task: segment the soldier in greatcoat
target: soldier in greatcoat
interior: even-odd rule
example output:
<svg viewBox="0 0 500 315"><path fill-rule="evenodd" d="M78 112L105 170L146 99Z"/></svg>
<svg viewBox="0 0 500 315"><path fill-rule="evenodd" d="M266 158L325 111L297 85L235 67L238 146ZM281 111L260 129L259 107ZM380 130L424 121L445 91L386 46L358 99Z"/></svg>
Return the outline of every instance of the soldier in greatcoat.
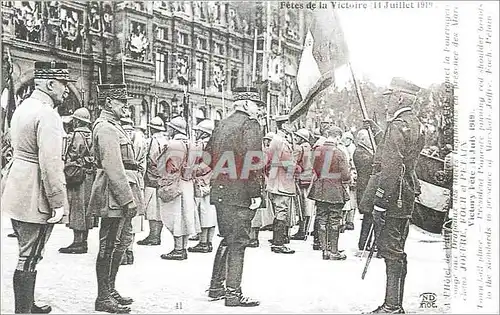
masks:
<svg viewBox="0 0 500 315"><path fill-rule="evenodd" d="M154 246L161 245L161 234L163 227L163 223L160 214L160 204L158 200L157 191L159 175L157 169L157 165L160 154L168 143L167 138L164 133L166 131L163 120L159 117L155 117L150 121L149 126L151 133L151 137L147 139L146 158L146 172L144 177L145 187L145 195L146 213L145 217L149 224L149 235L144 239L137 242L138 245L143 245Z"/></svg>
<svg viewBox="0 0 500 315"><path fill-rule="evenodd" d="M365 128L358 131L356 139L357 141L357 145L353 155L353 162L356 168L357 175L356 190L357 203L359 204L368 183L371 172L374 152L373 147L370 141L368 132ZM368 240L369 233L373 223L373 220L371 212L367 212L362 208L358 208L360 212L363 216L362 223L358 245L358 249L362 251L365 247L365 244L371 244L371 239ZM367 250L369 250L370 246L367 246Z"/></svg>
<svg viewBox="0 0 500 315"><path fill-rule="evenodd" d="M290 215L292 204L292 199L297 193L295 182L295 175L298 171L298 166L295 159L293 147L288 138L290 133L285 123L289 120L287 115L275 117L278 129L270 144L268 152L267 160L269 168L269 172L266 187L266 191L268 192L275 216L273 224L273 236L271 249L274 253L291 254L296 252L284 245L289 242L288 236Z"/></svg>
<svg viewBox="0 0 500 315"><path fill-rule="evenodd" d="M142 194L144 195L144 177L146 170L146 151L147 147L146 140L142 132L134 127L133 120L129 117L121 119L122 126L131 140L134 148L135 157L138 167L137 171L140 179L138 185L140 188ZM132 234L132 240L122 259L122 265L128 265L133 264L134 260L133 249L135 234L139 233L143 231L143 223L144 215L139 213L134 217L133 217L131 222L132 228L131 232Z"/></svg>
<svg viewBox="0 0 500 315"><path fill-rule="evenodd" d="M83 178L72 183L71 178L66 178L68 191L69 215L69 228L73 230L74 236L74 242L67 247L58 249L60 253L76 254L87 253L88 249L87 241L89 230L96 225L95 218L89 214L87 207L94 178L94 172L92 142L92 133L89 127L91 123L89 111L83 107L78 109L73 113L72 118L74 130L68 137L69 145L65 154L65 163L76 163L83 168Z"/></svg>
<svg viewBox="0 0 500 315"><path fill-rule="evenodd" d="M94 155L96 163L96 176L92 189L89 206L96 216L101 217L101 224L99 234L99 250L96 262L96 270L98 294L95 304L95 310L113 313L123 313L130 312L130 307L124 306L133 303L133 299L121 295L115 288L116 277L124 254L132 241L131 220L138 214L144 214L143 198L140 186L141 178L137 171L139 167L135 155L133 143L121 126L120 119L128 115L127 94L126 84L103 84L98 86L98 101L102 109L99 118L93 123L93 133Z"/></svg>
<svg viewBox="0 0 500 315"><path fill-rule="evenodd" d="M35 62L34 77L35 88L31 95L21 103L14 113L11 122L11 141L13 149L13 161L6 175L1 204L2 211L11 217L14 229L18 236L19 256L13 279L13 285L15 301L15 313L50 313L50 306L39 307L34 304L34 292L37 273L36 266L42 258L45 245L52 231L54 224L59 222L64 214L64 207L67 207L67 192L65 184L63 153L63 141L64 133L62 119L54 108L62 104L69 92L67 83L75 81L70 79L67 63L51 62Z"/></svg>
<svg viewBox="0 0 500 315"><path fill-rule="evenodd" d="M250 239L249 235L251 226L251 221L255 214L256 209L260 207L262 191L262 166L265 162L262 153L262 133L258 118L259 113L264 105L256 88L248 87L234 88L233 94L235 111L219 123L207 144L206 150L212 159L210 165L213 171L211 183L211 201L216 207L219 232L223 239L220 243L215 256L208 297L215 299L225 298L225 306L258 306L259 302L244 296L241 289L241 284L244 262L245 250Z"/></svg>
<svg viewBox="0 0 500 315"><path fill-rule="evenodd" d="M264 196L262 196L263 202L262 206L256 210L255 216L252 220L251 225L250 239L248 247L256 248L260 246L259 239L259 233L262 228L270 226L272 231L272 226L274 219L274 214L270 200L268 197L268 193L264 191ZM268 132L263 139L263 150L264 156L267 156L267 151L269 150L269 146L275 134L274 132ZM264 168L263 177L264 175L265 185L267 182L267 173L268 168Z"/></svg>
<svg viewBox="0 0 500 315"><path fill-rule="evenodd" d="M212 120L207 119L202 121L193 128L197 134L197 141L195 142L192 155L196 158L196 162L194 172L195 196L196 208L197 206L201 226L200 241L196 246L188 248L189 252L209 253L213 251L212 240L215 233L215 228L217 219L215 206L210 203L210 180L212 173L210 168L207 164L203 163L203 152L215 126Z"/></svg>
<svg viewBox="0 0 500 315"><path fill-rule="evenodd" d="M306 240L311 218L314 208L314 202L307 197L310 187L313 181L312 154L312 149L309 142L310 138L310 134L307 129L303 128L294 133L295 139L295 143L297 147L297 158L296 156L297 163L301 170L296 179L299 188L300 208L299 207L300 213L299 228L296 234L291 237L292 240Z"/></svg>
<svg viewBox="0 0 500 315"><path fill-rule="evenodd" d="M350 169L344 153L336 147L342 136L342 130L335 126L330 126L325 131L326 140L320 145L315 148L313 168L317 179L314 182L309 193L309 198L316 201L317 213L317 231L322 251L324 260L342 260L347 259L345 255L339 251L338 246L342 216L342 210L345 202L349 200L349 195L344 186L344 184L350 181L351 177Z"/></svg>
<svg viewBox="0 0 500 315"><path fill-rule="evenodd" d="M394 116L389 120L380 144L375 153L371 176L363 198L371 198L373 206L373 217L375 225L379 225L380 234L377 240L378 253L385 259L386 269L386 291L384 303L372 313L405 313L402 306L403 300L404 286L407 270L407 261L404 249L414 205L415 197L420 191L418 179L414 170L420 153L423 148L425 140L423 135L420 121L412 110L416 100L416 96L420 88L409 81L399 78L394 78L391 83L391 87L385 94L390 95L386 111ZM369 196L368 191L375 191L374 195Z"/></svg>
<svg viewBox="0 0 500 315"><path fill-rule="evenodd" d="M192 150L193 144L187 139L186 132L187 127L186 120L182 117L175 117L171 121L166 123L170 134L170 139L166 147L160 157L158 163L162 168L160 171L160 178L166 176L170 179L176 178L177 180L168 181L171 190L179 192L176 197L171 200L165 201L159 194L160 212L162 221L165 226L172 234L174 238L174 249L170 252L166 254L162 254L161 258L167 260L184 260L188 258L187 251L187 247L189 236L201 232L199 217L196 210L194 196L194 178L193 174L194 160L189 158L189 150ZM157 189L161 190L162 186Z"/></svg>

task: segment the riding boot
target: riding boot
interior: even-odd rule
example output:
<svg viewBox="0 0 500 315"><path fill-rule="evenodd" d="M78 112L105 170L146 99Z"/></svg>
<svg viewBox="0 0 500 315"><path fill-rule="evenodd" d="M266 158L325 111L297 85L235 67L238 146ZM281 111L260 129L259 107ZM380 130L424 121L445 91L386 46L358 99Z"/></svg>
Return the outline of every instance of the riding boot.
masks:
<svg viewBox="0 0 500 315"><path fill-rule="evenodd" d="M115 288L116 278L122 259L125 254L124 252L118 251L115 250L112 255L111 260L111 264L109 276L109 292L112 297L119 303L123 305L129 305L133 303L133 299L129 297L125 297L121 296Z"/></svg>
<svg viewBox="0 0 500 315"><path fill-rule="evenodd" d="M406 257L405 257L401 264L402 264L402 268L401 272L399 290L400 288L399 297L399 305L403 310L403 306L404 292L405 282L407 271L407 261Z"/></svg>
<svg viewBox="0 0 500 315"><path fill-rule="evenodd" d="M401 299L400 295L401 291L400 287L401 283L400 281L403 270L402 262L395 260L389 259L385 259L386 267L386 287L385 300L384 304L389 308L396 309L401 307L400 303Z"/></svg>
<svg viewBox="0 0 500 315"><path fill-rule="evenodd" d="M248 247L256 248L259 247L259 236L260 228L251 228L250 236L250 240L247 246Z"/></svg>
<svg viewBox="0 0 500 315"><path fill-rule="evenodd" d="M294 254L295 250L289 248L284 245L286 240L286 234L288 229L289 229L286 223L286 221L279 220L275 220L273 231L273 243L271 247L272 252L276 253L287 254Z"/></svg>
<svg viewBox="0 0 500 315"><path fill-rule="evenodd" d="M313 235L313 250L320 250L321 248L319 236L318 229L319 231L319 223L318 218L316 215L313 225L314 223L314 229L312 233Z"/></svg>
<svg viewBox="0 0 500 315"><path fill-rule="evenodd" d="M299 221L299 228L297 232L293 236L292 234L291 240L305 240L306 237L305 232L305 222L306 221L303 220Z"/></svg>
<svg viewBox="0 0 500 315"><path fill-rule="evenodd" d="M16 269L14 273L13 280L13 285L15 301L15 313L31 313L34 302L34 289L35 285L36 271L22 271Z"/></svg>
<svg viewBox="0 0 500 315"><path fill-rule="evenodd" d="M213 268L209 291L208 296L213 299L219 299L223 298L225 294L225 290L224 283L226 279L227 262L228 252L228 247L221 242L217 250L214 260Z"/></svg>
<svg viewBox="0 0 500 315"><path fill-rule="evenodd" d="M340 233L340 226L338 225L334 225L329 227L328 234L329 252L328 257L329 255L328 260L344 260L346 259L346 255L340 252L338 248L338 244Z"/></svg>
<svg viewBox="0 0 500 315"><path fill-rule="evenodd" d="M110 256L100 257L98 256L96 263L96 270L98 290L98 296L95 302L95 311L102 311L110 313L129 313L131 309L127 307L120 305L110 294L109 279L111 264L110 260Z"/></svg>
<svg viewBox="0 0 500 315"><path fill-rule="evenodd" d="M161 234L163 227L163 222L161 221L153 220L149 220L149 225L150 229L149 234L146 238L137 242L138 245L145 245L152 246L161 245Z"/></svg>
<svg viewBox="0 0 500 315"><path fill-rule="evenodd" d="M66 247L58 249L60 253L72 254L76 254L87 253L87 246L83 246L83 240L84 236L82 231L74 230L73 229L74 239L73 243Z"/></svg>

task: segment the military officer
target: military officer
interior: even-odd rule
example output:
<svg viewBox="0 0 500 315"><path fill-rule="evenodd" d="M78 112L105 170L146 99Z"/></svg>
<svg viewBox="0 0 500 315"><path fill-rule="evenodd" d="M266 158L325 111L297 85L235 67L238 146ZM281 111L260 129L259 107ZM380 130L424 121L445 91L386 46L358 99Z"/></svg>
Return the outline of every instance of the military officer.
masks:
<svg viewBox="0 0 500 315"><path fill-rule="evenodd" d="M260 246L259 239L259 233L261 229L267 229L272 230L272 226L274 219L274 214L267 192L265 192L263 197L263 205L259 208L257 210L251 224L250 241L248 247L256 248ZM267 132L263 139L263 150L264 156L267 156L267 151L269 150L269 146L275 134L274 132ZM267 182L267 171L268 170L264 169L264 178L266 184Z"/></svg>
<svg viewBox="0 0 500 315"><path fill-rule="evenodd" d="M149 223L149 235L144 239L137 242L138 245L156 246L161 244L161 234L163 227L160 214L160 204L158 200L157 193L158 182L159 175L156 168L158 158L163 149L167 144L167 139L164 133L166 131L163 120L157 116L152 119L149 124L151 134L151 138L147 140L147 153L146 158L147 162L145 178L145 187L146 217Z"/></svg>
<svg viewBox="0 0 500 315"><path fill-rule="evenodd" d="M338 250L338 244L340 232L340 227L342 219L342 209L349 196L343 185L351 180L351 173L345 155L337 146L342 136L342 130L335 126L328 126L325 131L326 140L323 143L315 148L313 167L317 178L312 185L307 198L315 200L317 209L317 232L323 254L323 260L345 260L346 256Z"/></svg>
<svg viewBox="0 0 500 315"><path fill-rule="evenodd" d="M139 181L138 185L140 188L142 194L144 194L144 177L146 170L146 165L147 147L146 140L141 130L137 128L134 128L134 124L131 118L127 116L127 117L121 119L122 126L131 140L134 148L135 157L138 167L137 171L139 175ZM131 229L132 236L132 240L122 259L122 265L130 265L134 263L133 245L135 237L134 235L143 231L143 221L144 215L138 214L131 220L132 230Z"/></svg>
<svg viewBox="0 0 500 315"><path fill-rule="evenodd" d="M93 127L94 156L96 161L97 171L90 198L89 207L97 216L101 217L101 225L99 233L100 243L96 263L96 270L98 289L98 294L95 304L95 310L113 313L130 313L130 307L124 306L133 303L133 299L121 296L115 288L116 277L124 254L132 241L131 220L138 213L143 213L143 199L140 188L140 176L132 142L120 124L120 119L128 115L126 84L103 84L98 86L98 104L103 108L98 119L94 122Z"/></svg>
<svg viewBox="0 0 500 315"><path fill-rule="evenodd" d="M34 77L35 88L31 95L21 103L14 113L11 122L11 138L13 150L13 160L5 179L1 205L2 210L12 218L13 227L18 236L19 254L18 263L13 276L13 283L15 302L15 313L50 313L50 306L38 307L34 304L34 292L37 273L36 266L42 258L44 247L52 231L54 224L59 222L64 214L64 208L67 204L67 193L65 182L63 156L63 141L64 133L62 119L54 109L62 104L69 92L67 84L75 81L70 79L67 63L51 62L35 62Z"/></svg>
<svg viewBox="0 0 500 315"><path fill-rule="evenodd" d="M189 153L193 146L192 142L187 138L187 125L184 117L176 117L167 123L170 140L160 158L158 164L162 166L160 173L161 178L160 181L164 181L166 185L158 188L161 218L163 223L173 236L174 240L174 249L167 254L163 254L159 257L166 260L184 260L188 258L187 251L187 247L189 236L201 232L199 217L196 213L194 195L194 182L193 175L194 159L190 159ZM166 201L163 192L166 191L168 195Z"/></svg>
<svg viewBox="0 0 500 315"><path fill-rule="evenodd" d="M290 212L292 204L292 199L297 193L295 182L295 176L298 166L296 162L292 145L288 139L290 132L286 123L288 120L288 115L276 116L276 121L278 129L270 144L267 158L269 170L266 187L274 212L275 216L273 224L273 236L271 249L274 253L291 254L296 252L284 245L289 242L288 234L289 228Z"/></svg>
<svg viewBox="0 0 500 315"><path fill-rule="evenodd" d="M213 251L212 240L215 233L216 219L217 221L215 207L210 202L210 186L211 170L208 165L202 162L203 151L212 133L215 126L213 121L209 119L205 119L198 124L193 128L196 132L197 138L194 148L195 157L197 161L194 172L195 178L195 200L199 215L201 228L200 241L196 246L188 248L189 252L209 253Z"/></svg>
<svg viewBox="0 0 500 315"><path fill-rule="evenodd" d="M404 249L409 227L410 220L414 207L415 196L419 190L418 180L416 176L415 169L418 157L424 145L424 137L421 131L421 125L412 108L415 103L417 94L421 88L408 81L400 78L394 78L391 83L390 89L384 93L390 95L386 111L394 116L388 122L384 135L375 155L372 173L378 175L377 183L371 179L368 185L374 184L376 188L373 200L373 215L375 223L382 225L377 244L380 255L385 259L386 269L386 291L384 303L372 313L405 313L402 306L403 300L404 286L407 270L407 261Z"/></svg>
<svg viewBox="0 0 500 315"><path fill-rule="evenodd" d="M264 105L256 88L244 87L233 90L235 111L219 123L207 144L206 150L212 159L210 165L213 171L211 183L211 201L216 207L218 225L220 234L224 238L220 243L215 256L209 292L209 297L216 299L225 297L225 306L258 306L259 302L243 296L241 287L245 250L250 238L251 221L261 203L262 185L262 174L261 167L253 167L249 162L254 160L255 154L262 151L262 132L257 118ZM236 174L230 171L236 169ZM264 162L261 154L261 162Z"/></svg>
<svg viewBox="0 0 500 315"><path fill-rule="evenodd" d="M72 133L69 137L69 145L65 155L65 163L75 165L75 163L83 168L83 177L77 176L72 176L71 172L66 172L66 179L68 192L69 212L69 228L73 230L74 236L74 242L67 247L58 249L60 253L76 254L87 253L88 249L87 241L89 230L93 228L95 224L95 218L89 214L87 207L94 178L94 172L92 142L92 133L89 127L91 124L90 117L90 113L86 108L82 107L77 109L72 116L72 120L74 129Z"/></svg>
<svg viewBox="0 0 500 315"><path fill-rule="evenodd" d="M360 129L357 134L357 145L353 155L353 162L356 168L357 172L356 192L357 202L359 204L367 185L371 173L374 150L369 138L369 132L365 129ZM365 248L365 244L371 244L371 239L367 241L373 222L373 220L371 211L367 212L363 211L365 209L359 208L361 214L363 214L362 225L357 249L362 250ZM366 250L370 250L368 246Z"/></svg>
<svg viewBox="0 0 500 315"><path fill-rule="evenodd" d="M299 190L299 197L301 201L299 227L297 233L290 238L293 240L306 240L313 209L314 201L307 198L308 192L313 180L312 161L312 149L309 142L310 138L310 134L308 130L303 128L295 132L295 143L298 147L298 152L297 161L302 171L301 172L297 179Z"/></svg>

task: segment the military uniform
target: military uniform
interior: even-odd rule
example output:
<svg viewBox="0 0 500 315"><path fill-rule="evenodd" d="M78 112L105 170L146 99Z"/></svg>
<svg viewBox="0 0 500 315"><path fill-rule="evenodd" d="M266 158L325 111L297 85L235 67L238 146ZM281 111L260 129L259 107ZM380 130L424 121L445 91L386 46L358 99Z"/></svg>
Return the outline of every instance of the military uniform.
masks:
<svg viewBox="0 0 500 315"><path fill-rule="evenodd" d="M172 187L180 192L173 200L166 202L162 200L160 195L160 214L163 224L172 234L174 238L174 250L167 254L162 254L160 258L170 260L183 260L187 259L187 245L189 236L200 232L201 228L195 205L194 196L193 167L194 161L189 161L188 156L188 151L192 146L185 134L186 125L184 118L178 116L166 125L182 129L184 133L177 133L169 140L165 151L159 161L159 164L165 165L165 171L168 176L178 178L178 182L172 181L169 185L178 185L178 188ZM178 119L179 122L184 122L181 128L179 128L180 124L173 122Z"/></svg>
<svg viewBox="0 0 500 315"><path fill-rule="evenodd" d="M92 185L94 179L92 141L92 132L87 126L78 127L68 136L70 143L66 155L66 163L71 163L78 161L82 166L84 170L84 178L82 183L68 184L69 222L68 227L73 230L75 234L75 241L69 246L64 248L60 248L58 252L65 253L86 253L88 249L87 243L88 231L95 226L95 218L89 214L88 207Z"/></svg>
<svg viewBox="0 0 500 315"><path fill-rule="evenodd" d="M151 138L147 140L146 166L145 183L145 192L146 214L145 216L149 223L149 235L144 239L137 242L138 245L149 245L153 246L161 244L161 234L163 226L160 214L160 203L157 194L158 181L159 175L156 168L158 159L161 153L168 142L167 138L163 133L165 129L163 122L160 117L154 117L149 124L152 134Z"/></svg>
<svg viewBox="0 0 500 315"><path fill-rule="evenodd" d="M415 169L418 157L424 145L424 138L421 132L421 125L417 117L410 107L402 107L396 111L393 118L389 121L381 142L375 155L372 174L376 174L377 181L370 180L375 192L373 200L373 214L375 225L379 225L380 234L377 240L377 244L380 255L385 258L387 278L385 303L373 312L380 313L395 312L404 313L402 305L407 262L404 248L408 232L411 217L414 207L415 196L419 189L418 180L416 176ZM393 88L414 96L420 88L409 82L396 78L391 83Z"/></svg>
<svg viewBox="0 0 500 315"><path fill-rule="evenodd" d="M94 153L97 169L89 204L89 208L93 211L95 215L101 217L101 225L99 233L100 242L96 265L96 269L98 288L98 295L95 306L97 311L116 312L128 312L131 308L120 306L131 304L134 300L123 297L115 290L115 282L118 270L124 253L132 241L131 220L138 213L144 213L143 198L140 186L141 179L138 171L138 163L135 158L134 148L131 140L121 126L120 119L112 112L104 109L93 125L93 133ZM117 100L126 102L127 94L126 85L98 85L100 101Z"/></svg>
<svg viewBox="0 0 500 315"><path fill-rule="evenodd" d="M210 136L212 134L214 127L214 122L210 120L203 120L193 128L203 133L195 143L192 151L195 161L194 175L195 193L195 201L199 216L200 223L202 231L200 234L200 241L196 246L188 248L188 251L193 252L208 253L213 251L212 241L217 221L215 206L210 203L210 179L212 175L212 172L209 166L203 162L203 153Z"/></svg>
<svg viewBox="0 0 500 315"><path fill-rule="evenodd" d="M342 209L346 201L349 201L349 195L342 183L349 181L351 177L349 166L345 156L343 152L337 148L335 143L328 137L323 143L315 148L313 168L317 178L312 185L308 198L316 201L317 232L323 254L323 260L341 260L347 258L338 251L338 242L342 217Z"/></svg>
<svg viewBox="0 0 500 315"><path fill-rule="evenodd" d="M217 220L220 234L223 238L218 248L215 256L209 294L213 298L226 297L225 302L226 306L255 306L259 304L243 297L240 289L244 262L245 249L250 239L249 234L251 226L251 221L255 214L255 210L249 209L252 198L260 198L262 191L262 174L260 170L250 171L246 174L242 174L245 158L248 152L260 152L262 148L262 136L261 128L257 120L250 117L248 113L237 110L228 117L222 120L215 129L207 145L206 150L211 156L210 166L214 172L211 181L212 188L210 193L211 203L216 206ZM249 100L262 105L257 90L253 88L237 88L233 93L236 100ZM218 165L227 158L234 165L237 173L234 177L224 171L223 165ZM229 159L226 152L234 153ZM226 285L225 291L224 281Z"/></svg>
<svg viewBox="0 0 500 315"><path fill-rule="evenodd" d="M51 218L52 210L67 206L67 193L64 173L63 150L63 143L64 133L62 119L55 110L55 101L45 92L36 88L31 95L20 104L14 113L11 122L11 138L13 150L13 159L5 179L5 186L2 192L1 208L3 212L12 218L13 227L18 236L19 257L13 280L16 313L31 313L34 307L34 291L37 272L36 266L43 256L44 248L53 228L53 224L48 224L47 220ZM35 62L35 79L57 80L61 82L68 81L75 81L69 79L69 71L65 63L59 63ZM64 94L69 90L66 86Z"/></svg>
<svg viewBox="0 0 500 315"><path fill-rule="evenodd" d="M300 173L297 179L299 189L298 194L298 198L300 198L300 202L299 213L300 217L299 224L299 231L290 239L299 240L305 240L307 237L307 233L309 229L309 225L310 219L313 214L314 206L314 201L307 198L313 180L312 161L312 149L309 143L309 137L305 137L304 135L309 135L308 129L301 129L295 133L305 141L296 146L299 148L296 150L297 156L296 158Z"/></svg>
<svg viewBox="0 0 500 315"><path fill-rule="evenodd" d="M295 175L301 171L295 159L294 150L291 143L286 138L286 133L282 130L278 130L270 143L267 158L269 170L266 186L266 190L269 194L269 198L271 202L275 216L273 224L273 237L271 250L276 253L293 254L295 251L283 245L290 241L288 235L291 218L295 214L292 214L292 199L297 193L295 182ZM280 122L288 120L288 116L278 116L275 121Z"/></svg>

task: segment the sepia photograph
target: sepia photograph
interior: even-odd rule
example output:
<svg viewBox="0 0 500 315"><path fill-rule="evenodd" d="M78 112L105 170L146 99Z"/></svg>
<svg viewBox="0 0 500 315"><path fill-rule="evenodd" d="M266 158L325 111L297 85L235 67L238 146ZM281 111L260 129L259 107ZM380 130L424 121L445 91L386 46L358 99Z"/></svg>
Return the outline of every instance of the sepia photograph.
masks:
<svg viewBox="0 0 500 315"><path fill-rule="evenodd" d="M498 1L1 1L1 205L1 314L51 313L56 314L256 314L263 313L394 314L499 313L498 206L498 45Z"/></svg>

